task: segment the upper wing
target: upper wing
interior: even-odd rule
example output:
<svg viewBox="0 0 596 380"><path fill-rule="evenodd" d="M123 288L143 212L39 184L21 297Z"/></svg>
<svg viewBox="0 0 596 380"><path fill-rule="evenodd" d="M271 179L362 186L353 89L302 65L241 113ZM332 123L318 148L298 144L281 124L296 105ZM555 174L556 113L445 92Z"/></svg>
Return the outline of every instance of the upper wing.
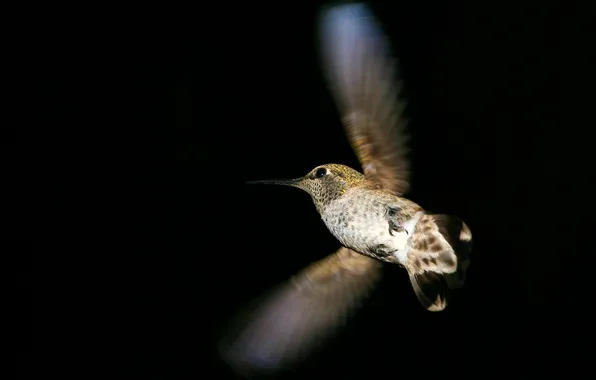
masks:
<svg viewBox="0 0 596 380"><path fill-rule="evenodd" d="M372 180L378 181L382 187L400 196L409 189L409 165L406 158L407 148L407 137L404 133L407 124L402 114L405 104L398 101L400 88L395 70L397 62L390 58L388 43L375 21L374 16L364 4L350 4L332 8L325 12L322 19L321 34L323 65L331 91L342 118L349 140L363 167L364 174Z"/></svg>
<svg viewBox="0 0 596 380"><path fill-rule="evenodd" d="M327 335L336 329L372 289L381 275L381 263L343 247L332 255L312 264L296 275L288 282L275 289L249 316L248 322L235 339L223 341L219 347L222 357L237 371L244 374L272 371L291 364L304 355Z"/></svg>

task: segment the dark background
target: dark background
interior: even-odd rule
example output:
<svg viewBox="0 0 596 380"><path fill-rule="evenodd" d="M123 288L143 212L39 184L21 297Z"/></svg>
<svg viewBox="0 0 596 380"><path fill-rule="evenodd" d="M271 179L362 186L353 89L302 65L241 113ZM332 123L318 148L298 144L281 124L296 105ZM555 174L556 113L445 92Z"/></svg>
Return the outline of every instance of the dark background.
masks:
<svg viewBox="0 0 596 380"><path fill-rule="evenodd" d="M44 121L39 140L45 154L35 165L50 172L47 203L54 211L34 243L33 265L24 262L19 289L28 298L33 286L33 347L19 350L16 372L23 377L37 370L85 379L99 373L146 378L234 378L212 349L227 318L252 299L338 247L306 194L290 188L245 186L245 180L298 177L324 162L342 163L359 169L320 73L316 48L317 4L297 2L206 5L167 10L160 8L78 10L72 18L54 7L37 35L33 72L40 75L33 87L41 102L37 109ZM582 348L590 329L590 267L586 262L594 251L589 205L594 117L587 111L594 99L588 78L590 39L587 28L590 9L539 5L513 8L476 2L452 2L448 5L405 1L372 4L400 60L412 145L413 185L408 197L432 212L454 214L466 221L475 236L468 282L443 313L428 313L417 302L404 270L387 265L383 282L364 307L340 334L294 373L293 377L369 375L478 377L488 373L547 373L564 368L568 375L583 364Z"/></svg>

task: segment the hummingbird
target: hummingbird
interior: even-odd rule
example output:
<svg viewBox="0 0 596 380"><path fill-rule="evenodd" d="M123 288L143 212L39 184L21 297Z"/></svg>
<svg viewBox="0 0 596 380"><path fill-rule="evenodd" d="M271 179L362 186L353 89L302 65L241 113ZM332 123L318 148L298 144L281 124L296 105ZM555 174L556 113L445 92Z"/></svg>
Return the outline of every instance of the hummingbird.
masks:
<svg viewBox="0 0 596 380"><path fill-rule="evenodd" d="M455 216L430 213L414 202L402 196L408 191L410 174L407 153L406 121L403 115L404 103L399 97L400 84L396 72L396 61L391 58L388 43L369 8L361 2L331 7L323 11L320 19L322 66L349 141L362 166L362 173L347 166L332 163L318 166L302 177L287 180L252 181L254 183L290 186L308 192L327 229L342 245L337 251L319 261L313 263L270 292L249 316L248 322L236 338L220 344L220 355L238 372L246 374L255 371L274 371L296 362L340 327L374 289L381 276L383 263L397 264L406 270L415 295L422 306L432 312L444 310L453 290L464 285L472 239L471 231L463 221Z"/></svg>

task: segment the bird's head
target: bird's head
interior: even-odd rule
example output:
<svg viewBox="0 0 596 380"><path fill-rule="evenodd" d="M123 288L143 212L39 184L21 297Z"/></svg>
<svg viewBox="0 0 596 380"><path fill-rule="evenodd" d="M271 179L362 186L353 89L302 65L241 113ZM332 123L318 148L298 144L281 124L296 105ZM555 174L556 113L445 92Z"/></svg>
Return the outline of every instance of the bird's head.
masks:
<svg viewBox="0 0 596 380"><path fill-rule="evenodd" d="M298 188L303 190L310 194L317 209L320 212L332 201L342 196L349 188L362 184L365 180L364 175L349 167L337 164L324 164L316 167L305 176L289 180L275 180L255 181L247 182L253 184L270 184L290 186Z"/></svg>

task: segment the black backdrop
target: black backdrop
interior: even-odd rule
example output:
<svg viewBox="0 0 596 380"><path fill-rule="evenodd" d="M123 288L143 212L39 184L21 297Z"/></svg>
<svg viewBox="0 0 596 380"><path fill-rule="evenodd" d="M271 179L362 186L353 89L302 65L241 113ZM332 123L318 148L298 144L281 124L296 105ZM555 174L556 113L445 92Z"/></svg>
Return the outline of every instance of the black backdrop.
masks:
<svg viewBox="0 0 596 380"><path fill-rule="evenodd" d="M318 69L315 32L316 3L278 3L199 5L177 10L154 8L93 10L54 24L39 35L40 58L35 92L42 95L40 113L48 120L41 139L52 150L40 166L50 169L57 196L50 204L64 211L44 229L53 234L53 240L36 239L34 260L33 361L26 348L19 357L18 372L24 375L40 369L86 379L97 373L149 378L234 378L212 350L226 318L264 291L337 248L306 194L290 188L245 186L245 180L298 177L321 163L336 162L358 168ZM460 2L445 4L402 2L371 5L387 31L400 62L412 138L413 189L407 196L431 211L459 215L474 232L474 248L468 281L444 313L428 313L418 305L403 269L387 266L380 288L336 339L289 377L363 375L482 376L486 374L574 368L587 321L585 284L591 273L583 255L593 251L589 240L593 222L586 218L590 192L584 184L591 177L588 127L595 122L588 112L588 47L582 14L553 6L518 7ZM57 293L44 290L44 267L59 260L46 254L49 241L63 244L62 238L76 253L58 265L79 280L67 281ZM77 232L57 233L62 219Z"/></svg>

